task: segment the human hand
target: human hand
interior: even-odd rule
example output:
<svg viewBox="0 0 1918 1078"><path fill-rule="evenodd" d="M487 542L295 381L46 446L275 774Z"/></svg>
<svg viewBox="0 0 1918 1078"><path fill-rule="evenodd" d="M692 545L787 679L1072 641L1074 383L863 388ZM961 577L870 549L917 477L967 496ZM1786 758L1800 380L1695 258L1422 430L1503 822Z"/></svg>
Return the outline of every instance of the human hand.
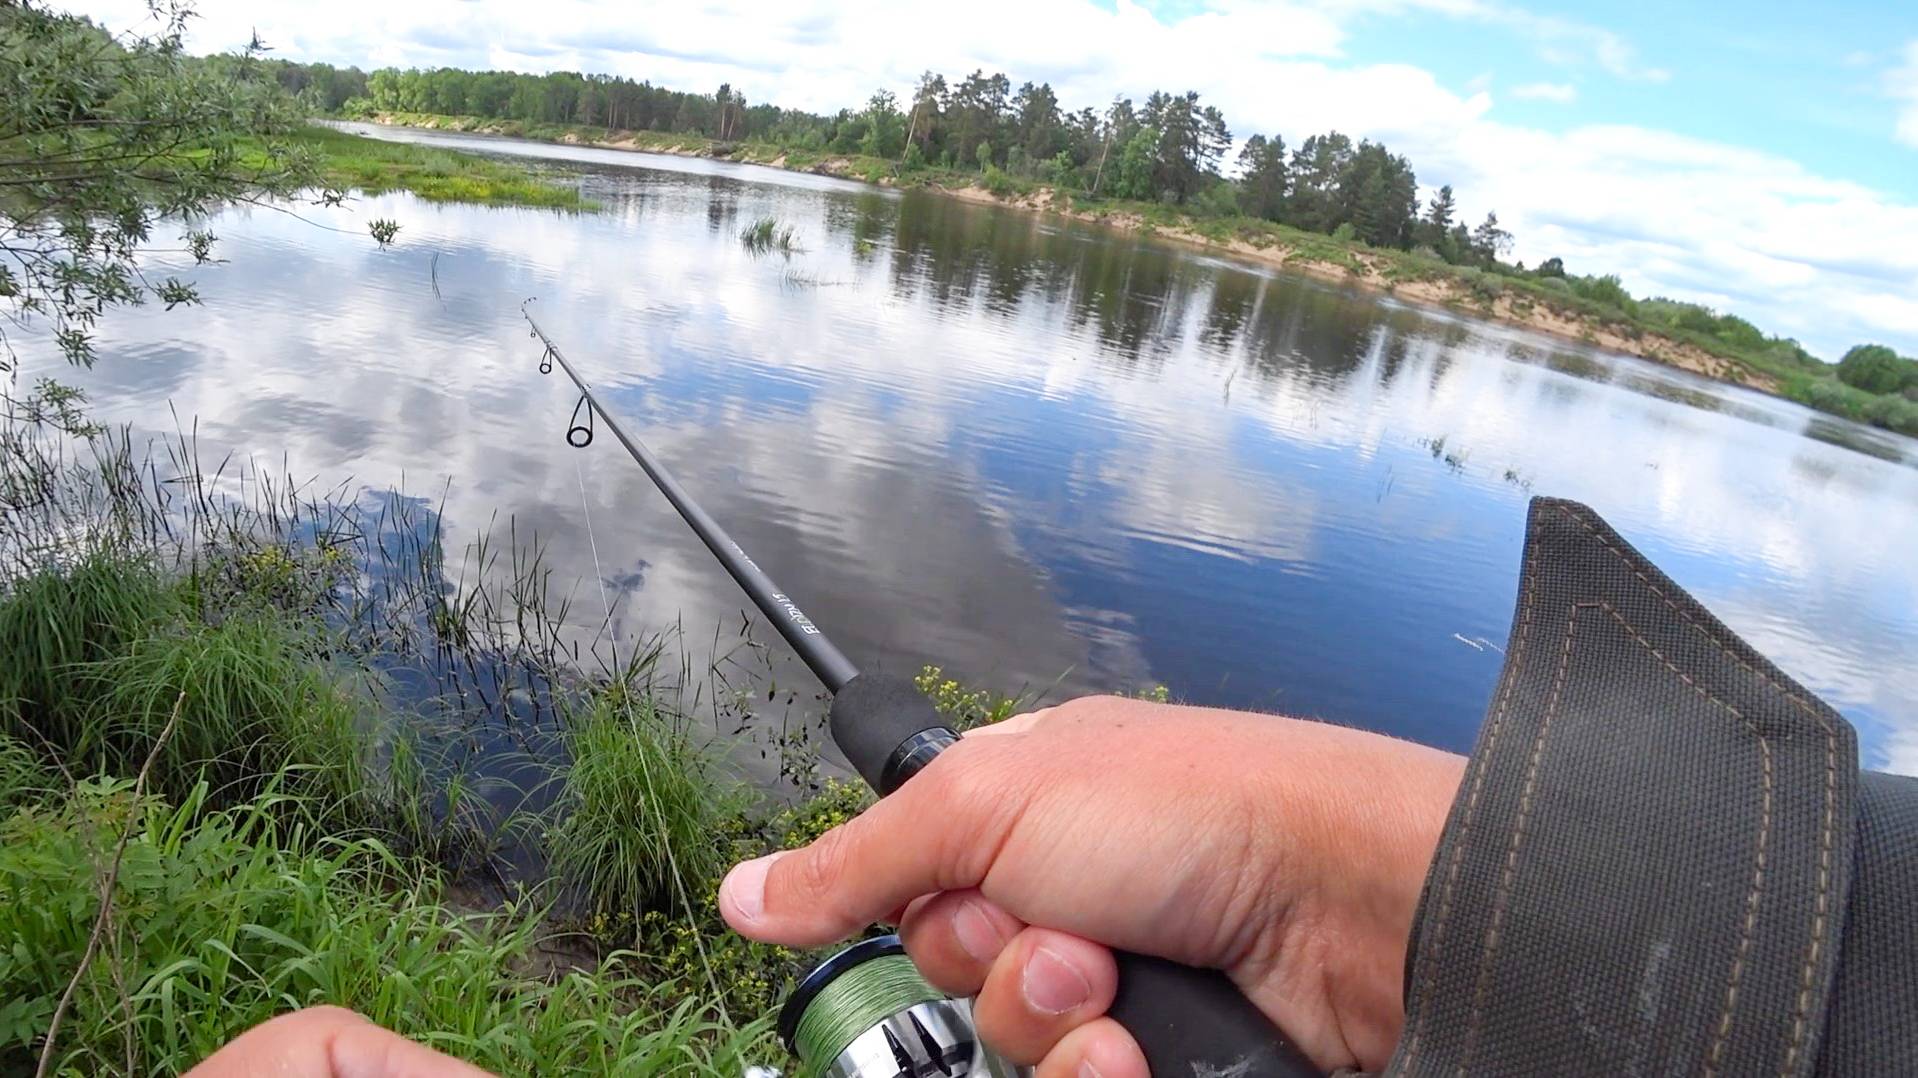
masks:
<svg viewBox="0 0 1918 1078"><path fill-rule="evenodd" d="M323 1005L297 1011L266 1021L241 1035L187 1073L187 1078L250 1078L257 1075L272 1075L278 1078L489 1078L486 1072L392 1033L349 1010Z"/></svg>
<svg viewBox="0 0 1918 1078"><path fill-rule="evenodd" d="M1321 1067L1377 1069L1387 1061L1404 1020L1401 992L1407 942L1423 880L1465 766L1461 757L1357 730L1270 716L1101 697L1082 699L973 732L894 794L807 847L735 866L722 885L720 907L731 926L750 938L793 946L826 945L876 920L897 921L911 958L934 985L956 995L976 995L975 1016L982 1037L1011 1062L1039 1065L1039 1076L1145 1076L1145 1060L1128 1034L1104 1014L1118 987L1113 948L1221 969Z"/></svg>

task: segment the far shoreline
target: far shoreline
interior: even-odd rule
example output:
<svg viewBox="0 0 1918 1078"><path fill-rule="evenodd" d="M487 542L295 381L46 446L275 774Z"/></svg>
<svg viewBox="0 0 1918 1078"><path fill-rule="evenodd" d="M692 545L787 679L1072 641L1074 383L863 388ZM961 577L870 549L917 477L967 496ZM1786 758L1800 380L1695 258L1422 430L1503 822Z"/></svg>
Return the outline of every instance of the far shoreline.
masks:
<svg viewBox="0 0 1918 1078"><path fill-rule="evenodd" d="M747 143L716 143L702 137L644 132L609 132L605 138L567 129L548 138L512 128L519 125L468 117L381 113L356 121L384 127L513 138L531 142L724 161L836 178L883 188L915 187L970 203L999 206L1099 225L1121 234L1170 240L1181 246L1388 295L1415 305L1536 331L1552 337L1659 364L1788 400L1775 376L1690 342L1638 327L1621 326L1573 309L1498 288L1470 287L1454 267L1440 265L1423 274L1406 272L1404 252L1388 252L1315 234L1299 233L1296 243L1276 234L1263 243L1206 235L1186 221L1149 220L1144 212L1121 206L1082 208L1047 185L998 194L973 181L959 186L932 179L904 185L875 166L846 155L812 154Z"/></svg>

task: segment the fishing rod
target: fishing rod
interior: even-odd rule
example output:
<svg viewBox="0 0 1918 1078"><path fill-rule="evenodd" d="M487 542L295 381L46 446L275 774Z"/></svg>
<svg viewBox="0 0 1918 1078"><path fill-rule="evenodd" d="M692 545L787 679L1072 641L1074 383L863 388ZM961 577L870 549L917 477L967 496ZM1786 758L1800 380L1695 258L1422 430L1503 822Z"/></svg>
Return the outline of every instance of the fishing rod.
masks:
<svg viewBox="0 0 1918 1078"><path fill-rule="evenodd" d="M576 449L591 445L598 417L833 697L828 713L831 736L853 767L881 797L892 793L960 738L909 680L860 671L796 603L695 500L643 443L630 436L533 317L527 300L520 310L542 346L541 374L558 365L580 391L566 439ZM991 1054L976 1037L967 1001L946 998L918 977L895 936L863 941L827 959L804 978L783 1005L778 1021L782 1038L810 1074L833 1078L1008 1078L1019 1071ZM1222 971L1186 966L1151 956L1116 951L1120 986L1108 1013L1133 1035L1154 1075L1277 1076L1281 1078L1317 1078L1321 1073Z"/></svg>

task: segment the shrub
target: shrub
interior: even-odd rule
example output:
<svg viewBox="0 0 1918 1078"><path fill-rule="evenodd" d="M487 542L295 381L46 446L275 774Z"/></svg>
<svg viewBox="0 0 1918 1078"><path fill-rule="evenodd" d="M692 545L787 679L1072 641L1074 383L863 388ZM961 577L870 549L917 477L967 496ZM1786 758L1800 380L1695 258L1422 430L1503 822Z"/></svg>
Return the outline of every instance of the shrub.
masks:
<svg viewBox="0 0 1918 1078"><path fill-rule="evenodd" d="M1069 152L1063 150L1046 162L1044 168L1044 177L1047 183L1061 189L1083 188L1084 182Z"/></svg>
<svg viewBox="0 0 1918 1078"><path fill-rule="evenodd" d="M1918 363L1901 359L1890 347L1874 344L1860 344L1848 350L1837 366L1837 377L1846 384L1870 393L1897 393L1906 383L1908 377L1918 382Z"/></svg>
<svg viewBox="0 0 1918 1078"><path fill-rule="evenodd" d="M1191 209L1194 214L1203 217L1226 218L1238 216L1239 212L1236 189L1231 183L1220 182L1212 185L1200 191L1192 200Z"/></svg>
<svg viewBox="0 0 1918 1078"><path fill-rule="evenodd" d="M1331 238L1336 241L1347 243L1354 242L1357 238L1357 231L1351 222L1343 222L1332 231Z"/></svg>
<svg viewBox="0 0 1918 1078"><path fill-rule="evenodd" d="M1621 279L1614 274L1597 277L1584 277L1571 279L1574 292L1589 300L1630 314L1634 311L1635 302L1622 285Z"/></svg>
<svg viewBox="0 0 1918 1078"><path fill-rule="evenodd" d="M1017 188L1011 176L994 165L988 163L984 168L983 185L992 195L999 197L1008 197L1015 193Z"/></svg>

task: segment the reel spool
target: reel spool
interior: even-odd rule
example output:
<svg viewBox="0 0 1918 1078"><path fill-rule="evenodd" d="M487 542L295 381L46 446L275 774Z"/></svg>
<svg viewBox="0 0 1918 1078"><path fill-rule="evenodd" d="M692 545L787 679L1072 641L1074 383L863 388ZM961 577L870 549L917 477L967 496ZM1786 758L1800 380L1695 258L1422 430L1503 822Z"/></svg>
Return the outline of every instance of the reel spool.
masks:
<svg viewBox="0 0 1918 1078"><path fill-rule="evenodd" d="M992 1055L977 1038L968 1002L949 998L927 984L908 959L897 935L867 939L828 959L808 974L783 1005L779 1018L780 1038L800 1061L800 1078L1016 1078L1028 1072Z"/></svg>

